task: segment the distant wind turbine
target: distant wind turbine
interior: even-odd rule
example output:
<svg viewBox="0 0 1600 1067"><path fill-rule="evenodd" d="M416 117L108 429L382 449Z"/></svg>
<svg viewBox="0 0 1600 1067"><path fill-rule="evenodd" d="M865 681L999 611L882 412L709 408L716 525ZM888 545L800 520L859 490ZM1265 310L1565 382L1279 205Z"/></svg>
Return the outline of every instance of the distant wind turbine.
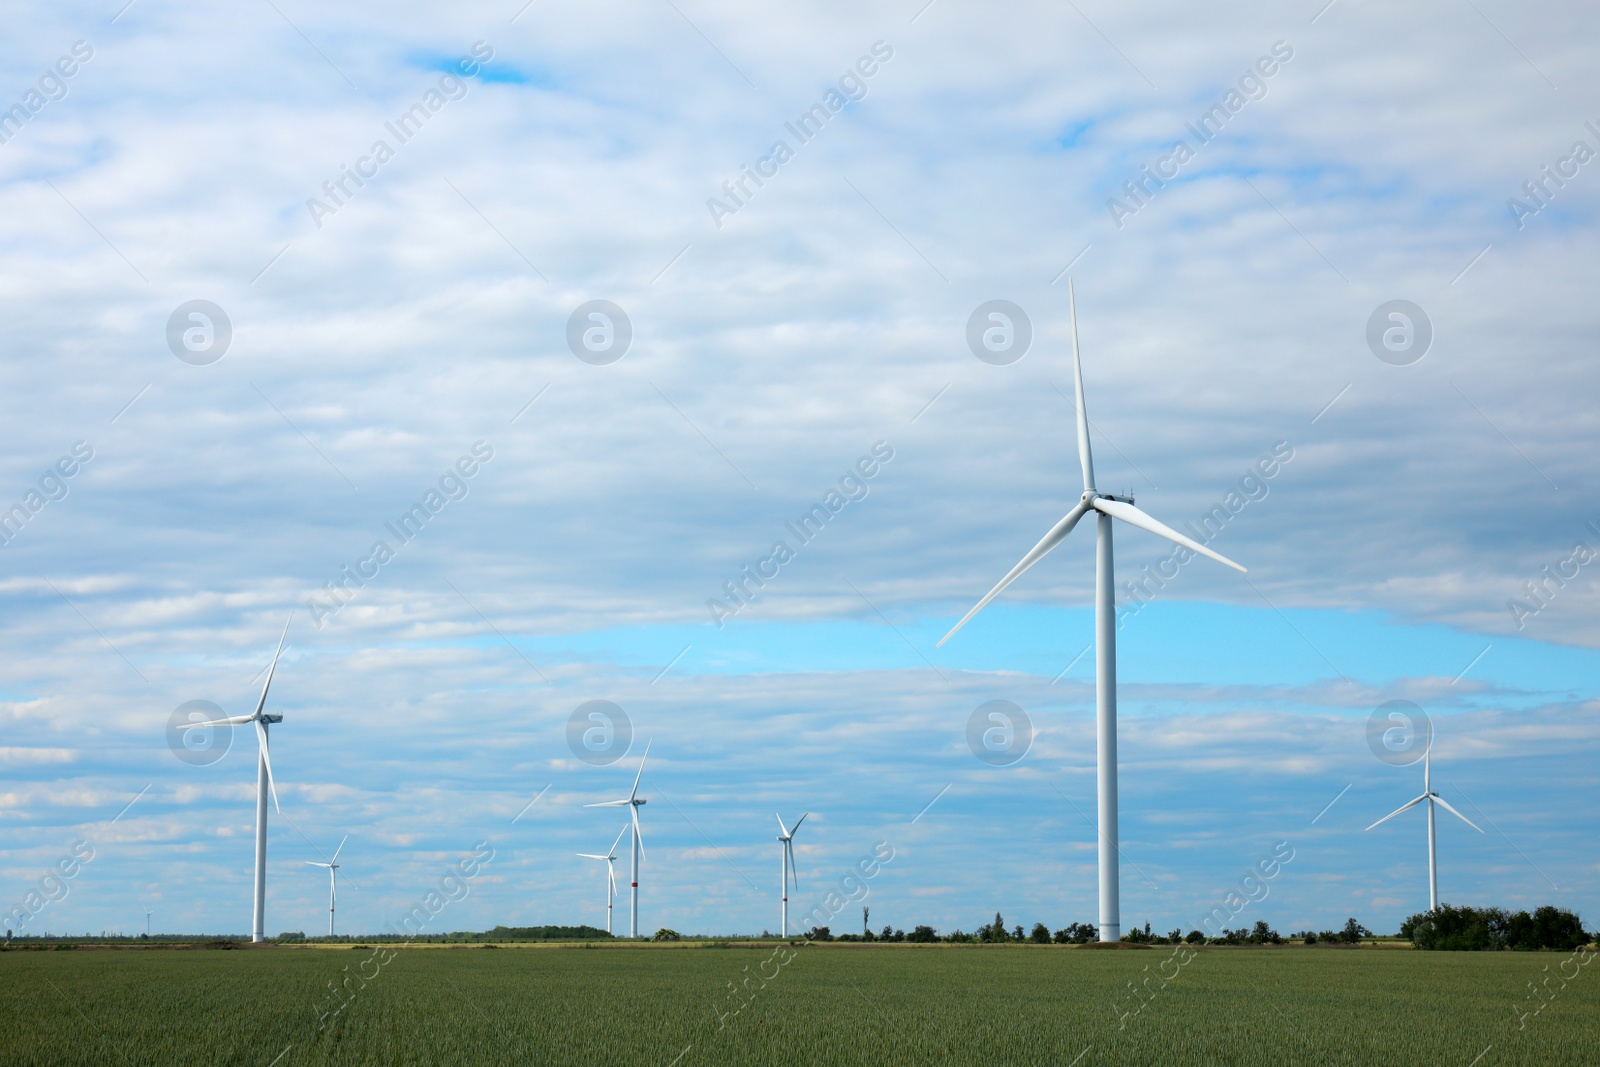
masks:
<svg viewBox="0 0 1600 1067"><path fill-rule="evenodd" d="M1120 940L1115 618L1112 519L1118 519L1245 573L1245 568L1158 521L1134 506L1133 498L1101 493L1095 488L1072 284L1068 279L1075 381L1077 442L1084 486L1080 501L937 644L941 646L1014 581L1065 540L1080 519L1093 512L1097 518L1096 625L1097 763L1099 857L1099 941L1114 942Z"/></svg>
<svg viewBox="0 0 1600 1067"><path fill-rule="evenodd" d="M293 616L292 611L271 664L256 708L252 714L183 725L183 729L223 725L234 726L254 723L258 741L257 815L256 820L254 893L252 929L252 942L264 942L264 918L267 824L267 794L271 793L274 808L280 811L269 754L268 739L268 725L282 722L282 715L264 713L264 707L277 662Z"/></svg>
<svg viewBox="0 0 1600 1067"><path fill-rule="evenodd" d="M337 861L338 856L348 839L348 834L342 840L329 862L305 861L308 865L320 867L327 869L330 877L329 934L331 938L334 934L334 920L336 896L335 882L336 878L336 872L340 866Z"/></svg>
<svg viewBox="0 0 1600 1067"><path fill-rule="evenodd" d="M787 937L787 906L788 902L787 889L792 875L796 890L798 890L798 878L793 853L793 837L809 813L802 814L792 830L785 826L780 816L775 814L780 827L780 835L777 839L782 845L782 875L780 883L782 903L781 936Z"/></svg>
<svg viewBox="0 0 1600 1067"><path fill-rule="evenodd" d="M1368 831L1424 801L1428 801L1428 851L1430 911L1438 910L1435 810L1435 805L1442 807L1479 832L1484 832L1431 789L1431 735L1425 753L1425 788L1424 793L1368 827Z"/></svg>
<svg viewBox="0 0 1600 1067"><path fill-rule="evenodd" d="M612 919L613 913L613 903L616 892L616 884L614 868L614 863L617 858L615 850L622 837L629 830L629 825L625 823L607 854L575 854L579 857L605 861L607 865L606 930L608 934L613 933Z"/></svg>
<svg viewBox="0 0 1600 1067"><path fill-rule="evenodd" d="M149 938L150 930L150 919L153 913L150 909L146 908L145 910L146 918L146 929L145 934L147 940Z"/></svg>
<svg viewBox="0 0 1600 1067"><path fill-rule="evenodd" d="M638 808L647 803L645 798L638 797L638 789L652 739L647 745L629 797L624 799L585 805L589 807L628 806L630 810L632 829L631 904L630 927L630 937L635 938L639 936L638 929L639 864L643 851Z"/></svg>

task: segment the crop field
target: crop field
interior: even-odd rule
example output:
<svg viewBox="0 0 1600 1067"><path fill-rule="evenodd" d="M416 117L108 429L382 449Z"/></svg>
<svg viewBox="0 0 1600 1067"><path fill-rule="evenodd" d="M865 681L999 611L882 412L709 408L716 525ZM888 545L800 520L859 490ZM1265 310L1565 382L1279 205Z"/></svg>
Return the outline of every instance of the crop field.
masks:
<svg viewBox="0 0 1600 1067"><path fill-rule="evenodd" d="M350 949L315 948L26 951L0 952L0 1064L530 1064L901 1064L954 1063L1165 1064L1593 1064L1600 1044L1600 970L1567 963L1570 980L1548 980L1542 1000L1530 998L1529 984L1552 979L1566 956L1548 953L1426 953L1406 950L1210 949L1179 957L1172 950L1094 951L1065 947L661 946Z"/></svg>

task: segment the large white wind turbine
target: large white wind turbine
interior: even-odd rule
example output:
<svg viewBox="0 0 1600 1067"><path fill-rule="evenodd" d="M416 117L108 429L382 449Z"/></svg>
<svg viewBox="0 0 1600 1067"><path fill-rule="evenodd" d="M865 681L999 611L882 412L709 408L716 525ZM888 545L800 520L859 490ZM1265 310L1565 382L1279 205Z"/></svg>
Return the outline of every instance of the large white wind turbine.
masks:
<svg viewBox="0 0 1600 1067"><path fill-rule="evenodd" d="M798 877L793 852L793 837L809 813L802 814L792 830L785 826L780 815L775 815L780 827L780 835L777 839L782 845L782 873L780 888L782 901L780 935L787 938L787 907L788 901L787 890L792 876L796 890L798 890Z"/></svg>
<svg viewBox="0 0 1600 1067"><path fill-rule="evenodd" d="M620 800L584 805L588 807L628 806L630 810L632 830L631 904L630 927L630 937L638 938L638 919L639 865L643 850L638 808L647 803L646 799L638 797L638 789L652 740L648 743L629 797Z"/></svg>
<svg viewBox="0 0 1600 1067"><path fill-rule="evenodd" d="M256 709L252 714L183 725L184 729L223 725L235 726L254 723L258 741L257 815L256 820L254 894L252 929L252 942L263 942L267 829L267 794L271 793L274 808L280 811L270 761L268 743L268 725L282 722L282 715L264 713L264 707L277 662L293 616L292 611L271 664Z"/></svg>
<svg viewBox="0 0 1600 1067"><path fill-rule="evenodd" d="M329 862L305 861L308 865L321 867L327 869L330 877L329 937L334 936L334 918L336 898L335 880L337 870L340 866L337 861L338 856L348 839L347 834L336 850Z"/></svg>
<svg viewBox="0 0 1600 1067"><path fill-rule="evenodd" d="M623 835L630 827L625 823L607 854L575 854L580 857L606 861L607 865L607 874L606 917L607 925L606 930L609 935L613 932L612 924L613 906L616 889L614 864L617 857L615 851Z"/></svg>
<svg viewBox="0 0 1600 1067"><path fill-rule="evenodd" d="M1424 756L1425 772L1425 788L1424 793L1368 827L1368 831L1424 801L1428 802L1427 817L1430 912L1439 907L1437 881L1435 805L1442 807L1479 832L1484 832L1431 789L1431 736Z"/></svg>
<svg viewBox="0 0 1600 1067"><path fill-rule="evenodd" d="M1080 501L938 643L943 644L1015 580L1066 539L1079 520L1092 512L1097 518L1096 611L1097 768L1099 859L1099 939L1106 943L1120 940L1115 631L1112 519L1118 519L1243 572L1245 568L1150 517L1135 506L1132 498L1101 493L1095 488L1072 284L1068 279L1075 380L1077 439L1084 486Z"/></svg>

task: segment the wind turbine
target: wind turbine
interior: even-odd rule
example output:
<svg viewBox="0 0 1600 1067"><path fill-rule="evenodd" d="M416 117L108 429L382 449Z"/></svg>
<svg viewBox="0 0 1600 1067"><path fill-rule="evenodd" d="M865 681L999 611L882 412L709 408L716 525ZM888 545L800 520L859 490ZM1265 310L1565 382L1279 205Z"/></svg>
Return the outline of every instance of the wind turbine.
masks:
<svg viewBox="0 0 1600 1067"><path fill-rule="evenodd" d="M254 893L252 931L252 942L264 942L264 916L267 827L267 796L270 790L274 808L280 811L268 750L268 725L282 722L282 716L264 712L264 707L277 662L293 616L292 610L267 675L256 709L251 715L231 717L183 725L183 729L223 725L234 726L254 723L259 750L258 763Z"/></svg>
<svg viewBox="0 0 1600 1067"><path fill-rule="evenodd" d="M342 840L329 862L305 861L308 865L322 867L328 870L330 878L329 937L334 936L334 919L336 896L335 884L336 872L340 865L337 862L338 856L348 839L348 834Z"/></svg>
<svg viewBox="0 0 1600 1067"><path fill-rule="evenodd" d="M647 803L646 799L638 797L637 793L652 739L647 745L629 797L624 799L584 805L589 807L628 806L630 810L632 829L631 905L630 937L638 938L638 869L643 850L638 808Z"/></svg>
<svg viewBox="0 0 1600 1067"><path fill-rule="evenodd" d="M145 910L146 918L146 929L145 934L147 940L149 938L150 924L150 919L153 913L150 909L146 908Z"/></svg>
<svg viewBox="0 0 1600 1067"><path fill-rule="evenodd" d="M1245 573L1245 568L1158 521L1134 506L1133 498L1101 493L1095 488L1078 339L1073 288L1069 281L1075 384L1077 441L1084 486L1079 502L937 644L941 646L1015 580L1065 540L1080 519L1093 512L1097 520L1096 613L1097 772L1099 859L1099 941L1112 942L1120 940L1117 755L1115 618L1114 599L1113 518L1123 521Z"/></svg>
<svg viewBox="0 0 1600 1067"><path fill-rule="evenodd" d="M580 857L606 861L607 865L607 925L606 930L609 935L613 932L612 926L613 904L616 888L614 865L616 858L615 850L623 835L630 827L625 823L607 854L575 854Z"/></svg>
<svg viewBox="0 0 1600 1067"><path fill-rule="evenodd" d="M1425 772L1425 788L1424 793L1368 827L1368 831L1424 801L1428 801L1428 848L1430 912L1438 909L1436 846L1435 805L1442 807L1479 832L1484 832L1431 789L1431 736L1424 756Z"/></svg>
<svg viewBox="0 0 1600 1067"><path fill-rule="evenodd" d="M780 816L775 814L780 827L780 836L776 839L782 844L782 877L780 883L782 901L781 936L787 938L787 888L792 874L796 890L798 890L798 877L793 855L793 836L809 813L802 814L792 830L785 826Z"/></svg>

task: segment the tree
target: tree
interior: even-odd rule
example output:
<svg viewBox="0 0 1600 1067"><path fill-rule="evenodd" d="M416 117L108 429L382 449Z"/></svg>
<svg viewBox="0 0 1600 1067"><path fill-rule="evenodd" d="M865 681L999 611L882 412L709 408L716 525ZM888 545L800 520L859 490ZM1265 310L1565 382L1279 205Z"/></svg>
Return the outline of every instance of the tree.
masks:
<svg viewBox="0 0 1600 1067"><path fill-rule="evenodd" d="M1025 940L1023 928L1021 924L1016 924L1009 939L1015 942L1021 942Z"/></svg>
<svg viewBox="0 0 1600 1067"><path fill-rule="evenodd" d="M681 940L681 936L677 931L664 927L659 929L652 937L652 941L662 942L671 941L675 942Z"/></svg>
<svg viewBox="0 0 1600 1067"><path fill-rule="evenodd" d="M1192 929L1183 939L1190 944L1199 944L1204 942L1205 936L1201 931Z"/></svg>
<svg viewBox="0 0 1600 1067"><path fill-rule="evenodd" d="M1350 917L1339 935L1340 939L1346 943L1351 944L1357 943L1364 937L1369 937L1373 936L1371 931L1358 922L1354 917Z"/></svg>
<svg viewBox="0 0 1600 1067"><path fill-rule="evenodd" d="M829 927L825 926L819 926L814 928L811 939L815 941L831 941L833 938Z"/></svg>
<svg viewBox="0 0 1600 1067"><path fill-rule="evenodd" d="M981 928L978 932L981 940L987 943L1001 942L1006 939L1005 925L1001 914L997 912L992 924Z"/></svg>
<svg viewBox="0 0 1600 1067"><path fill-rule="evenodd" d="M917 943L934 943L937 939L937 934L933 927L926 925L919 925L905 938L909 941Z"/></svg>
<svg viewBox="0 0 1600 1067"><path fill-rule="evenodd" d="M1503 949L1569 951L1590 940L1577 915L1565 909L1544 905L1531 914L1524 910L1512 913L1496 908L1476 908L1443 904L1437 909L1411 916L1401 924L1400 933L1420 949L1455 951L1478 951Z"/></svg>
<svg viewBox="0 0 1600 1067"><path fill-rule="evenodd" d="M1034 926L1029 936L1029 941L1036 944L1046 944L1050 942L1051 935L1049 930L1042 922L1038 922Z"/></svg>
<svg viewBox="0 0 1600 1067"><path fill-rule="evenodd" d="M1091 924L1082 924L1074 922L1062 929L1055 931L1053 938L1056 943L1071 944L1085 944L1097 937L1097 928Z"/></svg>
<svg viewBox="0 0 1600 1067"><path fill-rule="evenodd" d="M878 940L887 941L895 940L893 929L889 925L885 925L878 936ZM903 940L903 936L899 939Z"/></svg>
<svg viewBox="0 0 1600 1067"><path fill-rule="evenodd" d="M872 936L869 923L870 907L863 906L863 930L865 938L870 940Z"/></svg>

